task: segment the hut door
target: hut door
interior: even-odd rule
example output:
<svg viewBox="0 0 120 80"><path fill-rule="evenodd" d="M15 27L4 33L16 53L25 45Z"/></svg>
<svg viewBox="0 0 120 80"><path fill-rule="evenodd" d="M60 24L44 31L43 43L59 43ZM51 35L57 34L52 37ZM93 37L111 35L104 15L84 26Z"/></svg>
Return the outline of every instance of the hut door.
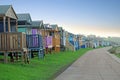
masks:
<svg viewBox="0 0 120 80"><path fill-rule="evenodd" d="M33 42L33 47L38 47L38 38L37 33L37 29L32 29Z"/></svg>

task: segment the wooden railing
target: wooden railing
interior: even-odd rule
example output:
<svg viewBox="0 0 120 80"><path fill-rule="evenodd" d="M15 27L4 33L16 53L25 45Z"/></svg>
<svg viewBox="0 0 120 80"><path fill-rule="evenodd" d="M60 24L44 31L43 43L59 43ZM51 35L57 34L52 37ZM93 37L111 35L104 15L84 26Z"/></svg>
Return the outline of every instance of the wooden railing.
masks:
<svg viewBox="0 0 120 80"><path fill-rule="evenodd" d="M18 51L16 52L21 51L19 52L26 50L27 49L26 42L26 34L19 32L2 32L4 33L0 33L0 52L14 52Z"/></svg>
<svg viewBox="0 0 120 80"><path fill-rule="evenodd" d="M66 50L74 51L74 45L71 44L67 38L66 40Z"/></svg>
<svg viewBox="0 0 120 80"><path fill-rule="evenodd" d="M42 36L38 34L31 34L27 35L27 47L30 48L43 48L42 40Z"/></svg>

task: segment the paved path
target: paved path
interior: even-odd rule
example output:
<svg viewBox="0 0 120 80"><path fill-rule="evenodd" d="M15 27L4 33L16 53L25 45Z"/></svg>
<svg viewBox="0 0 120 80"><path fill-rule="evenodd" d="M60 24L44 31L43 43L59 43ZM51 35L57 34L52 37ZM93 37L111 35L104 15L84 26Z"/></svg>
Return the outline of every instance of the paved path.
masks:
<svg viewBox="0 0 120 80"><path fill-rule="evenodd" d="M96 49L88 52L80 58L67 69L54 80L120 80L120 63L117 62L114 58L109 55L108 54L107 50L110 48L104 48L100 49Z"/></svg>

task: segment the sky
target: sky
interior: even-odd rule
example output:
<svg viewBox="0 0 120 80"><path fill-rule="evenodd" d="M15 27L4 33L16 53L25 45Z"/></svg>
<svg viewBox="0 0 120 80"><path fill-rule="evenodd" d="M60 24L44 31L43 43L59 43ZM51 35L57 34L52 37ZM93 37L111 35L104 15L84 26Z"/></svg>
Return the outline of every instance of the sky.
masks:
<svg viewBox="0 0 120 80"><path fill-rule="evenodd" d="M43 20L44 23L55 24L59 24L57 25L64 28L65 30L75 34L93 35L105 37L111 36L112 37L120 37L120 0L0 0L0 5L12 5L16 13L30 13L32 20Z"/></svg>

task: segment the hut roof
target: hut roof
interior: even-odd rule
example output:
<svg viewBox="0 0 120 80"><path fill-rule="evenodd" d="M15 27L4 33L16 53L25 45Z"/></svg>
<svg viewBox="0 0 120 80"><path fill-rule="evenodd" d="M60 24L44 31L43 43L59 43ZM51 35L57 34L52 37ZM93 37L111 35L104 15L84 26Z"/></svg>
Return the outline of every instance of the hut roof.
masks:
<svg viewBox="0 0 120 80"><path fill-rule="evenodd" d="M43 28L44 27L42 19L41 21L32 21L32 25L30 26L34 27L38 27Z"/></svg>
<svg viewBox="0 0 120 80"><path fill-rule="evenodd" d="M58 28L58 25L57 24L53 24L52 26L51 24L52 29L54 29Z"/></svg>
<svg viewBox="0 0 120 80"><path fill-rule="evenodd" d="M59 31L62 31L63 30L62 27L58 27Z"/></svg>
<svg viewBox="0 0 120 80"><path fill-rule="evenodd" d="M21 14L17 14L18 18L18 21L26 21L26 22L31 24L32 22L32 21L31 17L29 13L23 13Z"/></svg>
<svg viewBox="0 0 120 80"><path fill-rule="evenodd" d="M0 16L6 16L14 19L18 19L18 18L12 6L13 5L0 5Z"/></svg>
<svg viewBox="0 0 120 80"><path fill-rule="evenodd" d="M44 24L44 27L47 29L52 29L51 25L49 24Z"/></svg>

